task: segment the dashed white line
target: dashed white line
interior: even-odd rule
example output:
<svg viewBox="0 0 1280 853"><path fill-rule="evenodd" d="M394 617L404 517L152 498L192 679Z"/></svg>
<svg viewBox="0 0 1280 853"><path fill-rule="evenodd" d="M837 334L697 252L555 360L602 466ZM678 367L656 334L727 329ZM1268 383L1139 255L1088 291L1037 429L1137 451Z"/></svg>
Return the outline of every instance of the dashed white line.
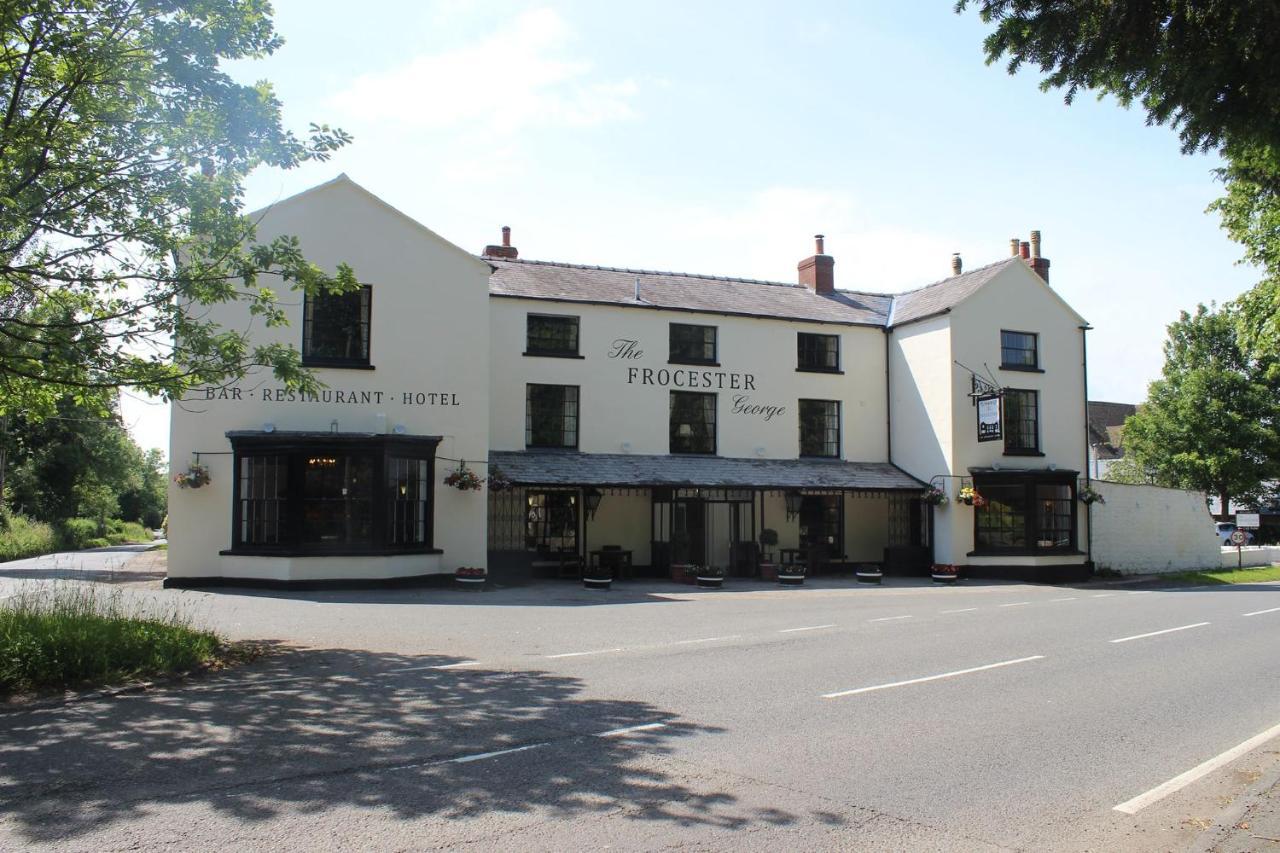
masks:
<svg viewBox="0 0 1280 853"><path fill-rule="evenodd" d="M595 734L595 737L604 738L616 737L635 732L648 731L666 727L666 723L649 723L619 728Z"/></svg>
<svg viewBox="0 0 1280 853"><path fill-rule="evenodd" d="M668 645L677 645L694 644L727 640L736 639L740 638L740 635L729 635L722 636L674 641Z"/></svg>
<svg viewBox="0 0 1280 853"><path fill-rule="evenodd" d="M1276 725L1263 732L1148 791L1112 808L1117 811L1131 815L1196 781L1206 775L1260 746L1280 734L1280 725Z"/></svg>
<svg viewBox="0 0 1280 853"><path fill-rule="evenodd" d="M459 757L450 760L449 763L459 764L468 763L489 758L510 754L526 751L543 747L549 744L544 742L501 750Z"/></svg>
<svg viewBox="0 0 1280 853"><path fill-rule="evenodd" d="M1255 611L1243 614L1243 616L1252 616L1259 615L1276 612L1280 612L1280 607L1275 607L1277 608L1272 608L1263 610Z"/></svg>
<svg viewBox="0 0 1280 853"><path fill-rule="evenodd" d="M783 629L779 630L778 633L787 633L807 631L837 627L836 623L829 624Z"/></svg>
<svg viewBox="0 0 1280 853"><path fill-rule="evenodd" d="M1116 595L1116 593L1104 593L1100 594L1096 594L1090 597L1097 599L1100 598L1112 597Z"/></svg>
<svg viewBox="0 0 1280 853"><path fill-rule="evenodd" d="M1021 601L1023 602L1018 602L1002 604L998 605L1000 607L1011 607L1022 606L1031 604L1031 601Z"/></svg>
<svg viewBox="0 0 1280 853"><path fill-rule="evenodd" d="M913 618L913 615L901 615L903 616L885 617L868 620L870 622L881 622L894 621Z"/></svg>
<svg viewBox="0 0 1280 853"><path fill-rule="evenodd" d="M1133 595L1152 594L1155 590L1139 590L1137 591L1130 591L1126 594Z"/></svg>
<svg viewBox="0 0 1280 853"><path fill-rule="evenodd" d="M969 608L957 609L940 611L941 614L948 614L968 612L973 612L979 609L976 607L971 607Z"/></svg>
<svg viewBox="0 0 1280 853"><path fill-rule="evenodd" d="M1074 601L1078 599L1078 597L1072 596L1070 597L1063 597L1051 599L1048 600L1049 603L1058 602Z"/></svg>
<svg viewBox="0 0 1280 853"><path fill-rule="evenodd" d="M1201 622L1152 632L1121 638L1110 640L1109 643L1120 643L1181 631L1204 626L1211 624L1210 622Z"/></svg>
<svg viewBox="0 0 1280 853"><path fill-rule="evenodd" d="M821 698L836 698L880 690L923 683L1023 663L1043 659L1043 655L1035 655L1022 658L1003 661L985 665L924 677L825 694Z"/></svg>
<svg viewBox="0 0 1280 853"><path fill-rule="evenodd" d="M620 652L624 650L621 646L616 648L602 649L587 651L557 654L544 656L548 659L568 658L609 653Z"/></svg>
<svg viewBox="0 0 1280 853"><path fill-rule="evenodd" d="M455 663L428 667L428 669L435 670L448 670L468 667L481 665L481 662L476 660L469 660ZM403 671L410 671L408 670L400 670Z"/></svg>

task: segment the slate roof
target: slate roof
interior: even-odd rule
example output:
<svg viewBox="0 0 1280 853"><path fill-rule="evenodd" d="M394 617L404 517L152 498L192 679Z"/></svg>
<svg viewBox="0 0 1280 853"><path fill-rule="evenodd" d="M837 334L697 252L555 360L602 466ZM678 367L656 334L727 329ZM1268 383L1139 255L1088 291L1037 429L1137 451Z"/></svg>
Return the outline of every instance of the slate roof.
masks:
<svg viewBox="0 0 1280 853"><path fill-rule="evenodd" d="M1013 257L908 292L893 294L838 290L829 295L819 295L798 284L691 274L488 257L484 258L495 269L490 279L490 295L739 315L853 325L896 326L944 313L1021 259ZM636 281L640 281L640 302L635 301Z"/></svg>
<svg viewBox="0 0 1280 853"><path fill-rule="evenodd" d="M520 297L753 316L829 323L884 326L892 300L891 295L838 291L830 295L819 295L798 284L677 273L486 257L495 270L490 279L490 295ZM636 280L640 281L641 302L635 300Z"/></svg>
<svg viewBox="0 0 1280 853"><path fill-rule="evenodd" d="M668 456L621 454L591 454L572 451L490 451L490 465L497 465L514 483L522 485L587 485L621 487L709 487L787 489L836 489L874 491L923 490L926 485L891 464L834 460L729 458L710 456Z"/></svg>
<svg viewBox="0 0 1280 853"><path fill-rule="evenodd" d="M1090 444L1094 445L1099 459L1116 459L1124 457L1121 447L1121 436L1125 419L1136 412L1137 407L1133 404L1096 401L1087 401L1087 412Z"/></svg>

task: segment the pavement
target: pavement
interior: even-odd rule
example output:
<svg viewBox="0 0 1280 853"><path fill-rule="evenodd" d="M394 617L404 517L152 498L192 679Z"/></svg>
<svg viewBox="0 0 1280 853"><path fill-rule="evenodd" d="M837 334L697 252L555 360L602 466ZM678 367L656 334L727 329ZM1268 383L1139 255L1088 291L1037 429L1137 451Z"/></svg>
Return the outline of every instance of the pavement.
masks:
<svg viewBox="0 0 1280 853"><path fill-rule="evenodd" d="M880 588L815 580L798 590L742 581L715 592L659 582L631 582L603 594L561 582L477 593L459 589L297 593L161 590L154 581L122 585L127 595L176 606L234 639L270 640L276 651L248 668L143 691L0 711L0 849L510 849L1176 850L1280 850L1280 736L1280 701L1280 584L1168 590L965 582L953 588L894 578ZM0 577L0 596L21 581Z"/></svg>

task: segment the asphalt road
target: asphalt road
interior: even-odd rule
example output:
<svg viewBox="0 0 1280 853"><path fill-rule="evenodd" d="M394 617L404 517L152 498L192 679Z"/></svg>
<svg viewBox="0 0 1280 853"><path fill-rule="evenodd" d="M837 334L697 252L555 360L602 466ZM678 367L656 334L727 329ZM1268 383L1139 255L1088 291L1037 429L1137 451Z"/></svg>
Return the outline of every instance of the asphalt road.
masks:
<svg viewBox="0 0 1280 853"><path fill-rule="evenodd" d="M138 580L136 573L129 572L126 568L127 564L140 554L145 552L166 541L159 539L149 544L128 544L48 554L32 558L0 562L0 579L30 580L45 579L73 579L103 582L128 582Z"/></svg>
<svg viewBox="0 0 1280 853"><path fill-rule="evenodd" d="M1280 585L1187 590L1074 589L1003 584L941 588L899 581L887 587L778 589L754 584L714 593L655 583L599 593L553 584L478 594L452 590L280 595L138 590L137 595L180 601L198 618L237 638L274 639L290 647L243 671L115 698L0 713L0 847L7 849L435 849L624 849L1145 850L1198 849L1207 826L1280 766L1280 737L1230 755L1166 795L1149 791L1280 725Z"/></svg>

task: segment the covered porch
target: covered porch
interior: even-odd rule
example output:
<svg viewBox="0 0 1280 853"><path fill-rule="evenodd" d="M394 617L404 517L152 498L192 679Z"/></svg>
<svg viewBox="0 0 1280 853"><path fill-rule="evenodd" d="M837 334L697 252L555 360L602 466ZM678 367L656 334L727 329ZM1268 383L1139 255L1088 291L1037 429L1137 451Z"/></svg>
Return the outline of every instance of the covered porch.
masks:
<svg viewBox="0 0 1280 853"><path fill-rule="evenodd" d="M811 575L850 573L860 566L877 565L889 574L926 574L930 563L929 507L919 499L927 486L889 464L808 459L775 460L690 456L650 456L549 451L491 452L490 463L502 471L511 487L489 494L489 569L496 578L579 577L586 566L608 563L619 577L666 577L674 566L695 565L720 567L727 577L761 577L761 566L803 564Z"/></svg>

